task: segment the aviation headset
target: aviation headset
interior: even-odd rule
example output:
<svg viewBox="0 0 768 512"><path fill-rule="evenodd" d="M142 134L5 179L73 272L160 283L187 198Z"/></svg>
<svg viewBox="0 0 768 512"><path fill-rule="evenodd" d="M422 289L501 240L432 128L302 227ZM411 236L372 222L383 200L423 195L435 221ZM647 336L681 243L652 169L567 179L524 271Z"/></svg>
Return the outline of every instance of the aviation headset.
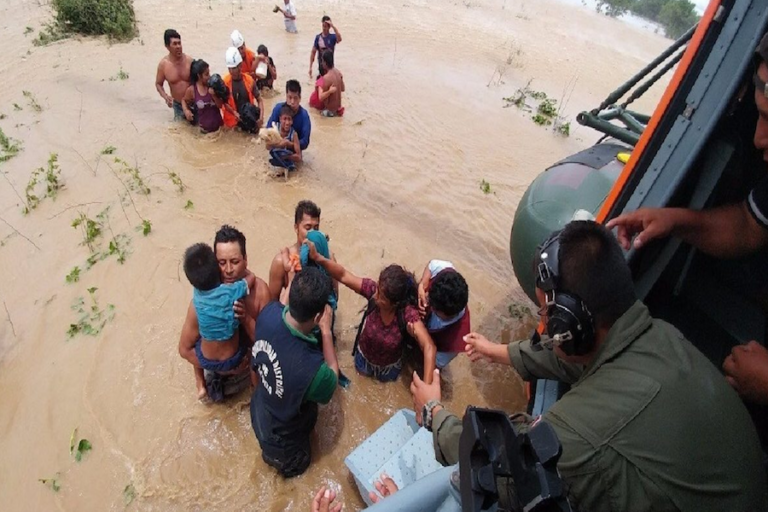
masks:
<svg viewBox="0 0 768 512"><path fill-rule="evenodd" d="M559 258L560 231L558 231L539 246L536 267L536 286L545 292L545 305L547 313L547 333L554 345L558 346L567 356L588 354L595 345L595 330L592 316L582 299L575 294L560 289Z"/></svg>

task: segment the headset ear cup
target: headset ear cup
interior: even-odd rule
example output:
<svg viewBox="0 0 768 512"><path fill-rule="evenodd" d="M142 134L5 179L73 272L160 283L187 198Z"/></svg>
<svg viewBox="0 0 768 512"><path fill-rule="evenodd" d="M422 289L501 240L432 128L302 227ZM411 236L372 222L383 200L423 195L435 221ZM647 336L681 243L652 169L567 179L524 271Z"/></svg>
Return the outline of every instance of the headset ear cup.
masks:
<svg viewBox="0 0 768 512"><path fill-rule="evenodd" d="M582 355L590 352L594 345L594 329L591 315L579 297L561 291L555 295L555 303L550 309L547 327L549 336L553 338L557 335L563 335L570 333L570 339L561 343L559 348L567 355Z"/></svg>

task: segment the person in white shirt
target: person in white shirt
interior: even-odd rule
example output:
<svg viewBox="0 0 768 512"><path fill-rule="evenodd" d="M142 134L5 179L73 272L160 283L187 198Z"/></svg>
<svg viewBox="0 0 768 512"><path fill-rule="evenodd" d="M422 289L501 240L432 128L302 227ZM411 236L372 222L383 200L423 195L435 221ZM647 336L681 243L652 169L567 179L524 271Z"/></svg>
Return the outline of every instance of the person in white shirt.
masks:
<svg viewBox="0 0 768 512"><path fill-rule="evenodd" d="M278 6L275 6L274 12L280 12L283 14L286 31L290 33L297 33L296 23L295 22L297 14L296 9L291 0L284 0L285 8L282 8Z"/></svg>

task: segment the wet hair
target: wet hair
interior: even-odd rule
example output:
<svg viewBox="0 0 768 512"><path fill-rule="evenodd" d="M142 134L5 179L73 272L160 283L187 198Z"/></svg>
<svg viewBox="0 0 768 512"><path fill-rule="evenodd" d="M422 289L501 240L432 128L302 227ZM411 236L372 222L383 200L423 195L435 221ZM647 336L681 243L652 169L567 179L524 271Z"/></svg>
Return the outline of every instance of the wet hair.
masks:
<svg viewBox="0 0 768 512"><path fill-rule="evenodd" d="M199 79L209 67L208 63L201 59L197 59L192 62L190 69L190 83L196 83Z"/></svg>
<svg viewBox="0 0 768 512"><path fill-rule="evenodd" d="M306 214L308 216L311 218L315 218L319 219L321 215L321 209L313 202L309 200L301 200L297 205L295 211L295 224L298 225Z"/></svg>
<svg viewBox="0 0 768 512"><path fill-rule="evenodd" d="M247 257L246 250L246 239L243 233L234 227L227 225L223 225L216 233L213 248L215 253L217 243L221 243L238 242L243 258Z"/></svg>
<svg viewBox="0 0 768 512"><path fill-rule="evenodd" d="M297 274L291 283L291 287L289 293L289 310L292 317L299 322L305 322L314 318L317 314L322 313L332 290L331 279L326 273L317 268L311 267L307 267Z"/></svg>
<svg viewBox="0 0 768 512"><path fill-rule="evenodd" d="M286 105L281 106L279 113L279 117L286 115L292 118L293 118L294 113L290 106Z"/></svg>
<svg viewBox="0 0 768 512"><path fill-rule="evenodd" d="M323 16L322 17L321 22L325 22L330 21L331 18L329 16L325 15Z"/></svg>
<svg viewBox="0 0 768 512"><path fill-rule="evenodd" d="M432 281L430 285L429 296L429 302L432 310L437 311L447 316L452 317L458 314L467 306L468 298L468 286L462 275L455 271L451 270L445 270L438 274Z"/></svg>
<svg viewBox="0 0 768 512"><path fill-rule="evenodd" d="M258 46L257 50L257 54L259 54L264 55L268 57L269 53L268 52L268 48L264 45L262 44Z"/></svg>
<svg viewBox="0 0 768 512"><path fill-rule="evenodd" d="M559 236L559 268L560 276L559 289L579 296L592 314L596 324L608 328L631 307L637 299L631 273L618 242L612 233L602 225L592 221L573 221L566 225Z"/></svg>
<svg viewBox="0 0 768 512"><path fill-rule="evenodd" d="M417 287L414 275L399 265L393 264L383 269L379 276L378 286L381 293L394 305L396 310L404 309L408 305L416 306L417 302Z"/></svg>
<svg viewBox="0 0 768 512"><path fill-rule="evenodd" d="M293 79L286 81L286 91L289 92L295 93L301 96L301 85L299 81L294 79Z"/></svg>
<svg viewBox="0 0 768 512"><path fill-rule="evenodd" d="M332 69L334 66L334 55L332 51L331 50L327 50L325 51L324 51L321 57L326 69Z"/></svg>
<svg viewBox="0 0 768 512"><path fill-rule="evenodd" d="M212 290L221 284L220 270L216 257L212 248L208 245L204 243L198 243L191 246L185 251L184 258L184 271L187 278L194 288L203 291Z"/></svg>
<svg viewBox="0 0 768 512"><path fill-rule="evenodd" d="M164 40L165 46L170 46L172 38L173 39L179 39L180 41L181 37L180 34L174 29L166 29L164 33Z"/></svg>

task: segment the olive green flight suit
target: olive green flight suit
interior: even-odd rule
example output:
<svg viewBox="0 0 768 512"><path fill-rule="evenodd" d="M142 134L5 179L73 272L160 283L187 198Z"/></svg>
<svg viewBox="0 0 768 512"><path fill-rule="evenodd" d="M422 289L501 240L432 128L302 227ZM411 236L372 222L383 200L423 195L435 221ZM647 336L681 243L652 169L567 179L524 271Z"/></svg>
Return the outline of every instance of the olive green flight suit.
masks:
<svg viewBox="0 0 768 512"><path fill-rule="evenodd" d="M512 364L523 378L557 378L573 383L573 387L542 416L553 426L562 444L563 453L557 467L569 486L569 497L580 512L691 511L763 511L768 509L768 492L757 434L743 403L713 364L668 323L652 319L646 307L637 301L613 326L592 362L585 369L564 363L550 350L532 351L529 341L510 344L509 351ZM454 464L458 461L461 421L443 409L436 413L433 425L435 452L441 464Z"/></svg>

